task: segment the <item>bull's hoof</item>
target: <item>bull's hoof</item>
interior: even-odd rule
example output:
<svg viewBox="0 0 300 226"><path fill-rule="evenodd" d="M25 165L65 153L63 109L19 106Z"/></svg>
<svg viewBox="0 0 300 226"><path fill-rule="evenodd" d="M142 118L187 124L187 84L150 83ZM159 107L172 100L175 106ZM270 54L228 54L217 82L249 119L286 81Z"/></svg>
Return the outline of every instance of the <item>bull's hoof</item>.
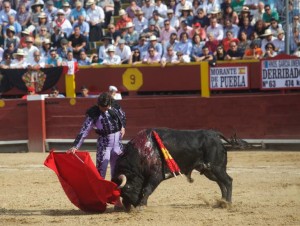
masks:
<svg viewBox="0 0 300 226"><path fill-rule="evenodd" d="M126 212L130 212L131 208L131 204L126 202L126 201L123 200L122 202L123 204L123 208L124 208Z"/></svg>
<svg viewBox="0 0 300 226"><path fill-rule="evenodd" d="M114 206L114 211L117 212L122 212L126 210L124 206Z"/></svg>

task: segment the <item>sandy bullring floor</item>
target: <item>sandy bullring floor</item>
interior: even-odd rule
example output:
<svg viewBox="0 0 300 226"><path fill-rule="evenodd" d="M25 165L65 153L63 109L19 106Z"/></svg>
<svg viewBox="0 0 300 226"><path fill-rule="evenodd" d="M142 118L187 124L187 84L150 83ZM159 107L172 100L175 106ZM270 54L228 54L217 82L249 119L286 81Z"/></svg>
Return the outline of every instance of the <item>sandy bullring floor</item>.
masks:
<svg viewBox="0 0 300 226"><path fill-rule="evenodd" d="M117 225L219 225L300 225L300 152L245 151L241 152L229 152L228 163L228 172L233 178L233 203L231 207L225 209L213 207L220 196L220 191L215 183L196 173L192 174L195 181L192 185L186 179L180 177L163 182L149 199L148 207L141 211L134 210L130 213L113 211L113 206L109 206L106 212L102 214L87 214L77 209L66 197L54 172L43 166L47 154L28 153L0 154L0 225ZM93 160L95 159L95 153L91 153Z"/></svg>

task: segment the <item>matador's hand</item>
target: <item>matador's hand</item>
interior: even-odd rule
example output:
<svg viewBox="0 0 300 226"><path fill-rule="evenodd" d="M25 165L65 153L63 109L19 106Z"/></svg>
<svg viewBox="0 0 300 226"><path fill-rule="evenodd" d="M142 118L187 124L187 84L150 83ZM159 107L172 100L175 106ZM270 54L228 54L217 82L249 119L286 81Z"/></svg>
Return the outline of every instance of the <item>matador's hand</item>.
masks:
<svg viewBox="0 0 300 226"><path fill-rule="evenodd" d="M121 132L120 130L121 134L122 139L123 138L125 134L125 128L122 127Z"/></svg>
<svg viewBox="0 0 300 226"><path fill-rule="evenodd" d="M74 154L78 149L75 147L71 147L67 152L67 153L71 153Z"/></svg>

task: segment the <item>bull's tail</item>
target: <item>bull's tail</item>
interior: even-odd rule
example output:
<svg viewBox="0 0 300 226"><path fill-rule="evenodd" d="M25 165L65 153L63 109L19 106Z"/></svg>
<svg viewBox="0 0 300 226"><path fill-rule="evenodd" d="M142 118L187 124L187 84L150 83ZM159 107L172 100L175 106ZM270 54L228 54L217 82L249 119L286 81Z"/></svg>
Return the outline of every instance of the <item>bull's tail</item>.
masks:
<svg viewBox="0 0 300 226"><path fill-rule="evenodd" d="M252 148L251 144L250 144L244 140L237 137L236 133L228 139L223 134L219 132L218 134L220 138L224 140L226 142L225 147L229 149L242 150Z"/></svg>

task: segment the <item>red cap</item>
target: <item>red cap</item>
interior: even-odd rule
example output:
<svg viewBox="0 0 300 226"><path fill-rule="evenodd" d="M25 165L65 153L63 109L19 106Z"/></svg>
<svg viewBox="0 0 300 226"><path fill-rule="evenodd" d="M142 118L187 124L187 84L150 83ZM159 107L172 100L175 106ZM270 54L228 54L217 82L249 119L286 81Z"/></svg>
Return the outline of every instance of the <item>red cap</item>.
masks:
<svg viewBox="0 0 300 226"><path fill-rule="evenodd" d="M200 27L202 25L198 22L197 22L193 25L196 27Z"/></svg>
<svg viewBox="0 0 300 226"><path fill-rule="evenodd" d="M35 90L35 88L33 87L29 87L27 88L28 92L34 92Z"/></svg>

